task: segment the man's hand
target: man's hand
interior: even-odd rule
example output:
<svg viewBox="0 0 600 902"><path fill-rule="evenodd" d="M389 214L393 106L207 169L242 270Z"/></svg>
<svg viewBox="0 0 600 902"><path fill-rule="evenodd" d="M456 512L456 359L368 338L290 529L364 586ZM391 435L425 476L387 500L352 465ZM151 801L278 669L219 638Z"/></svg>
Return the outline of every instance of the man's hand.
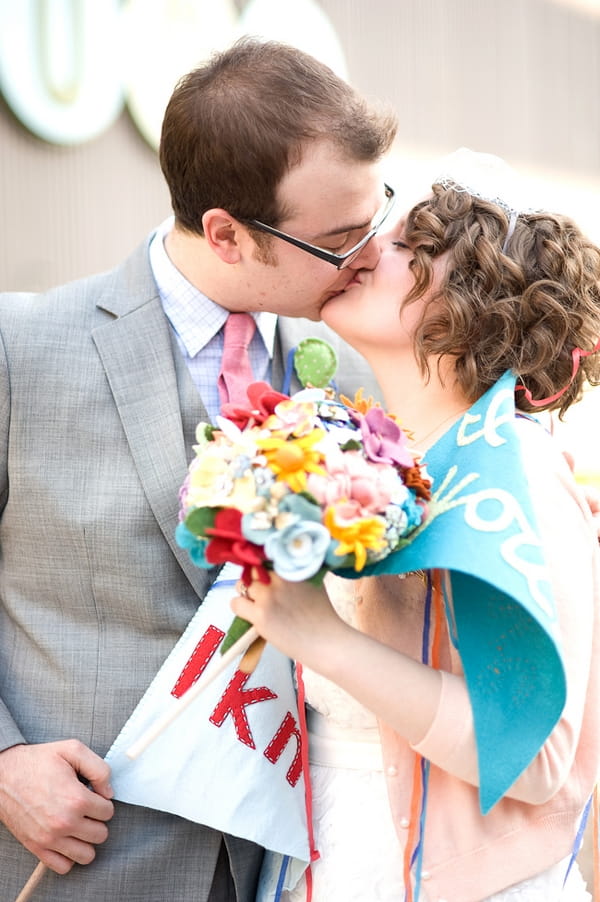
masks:
<svg viewBox="0 0 600 902"><path fill-rule="evenodd" d="M111 800L113 793L110 783L110 768L102 759L79 741L67 740L53 743L13 746L0 753L0 819L17 839L49 868L60 874L68 873L74 863L87 864L95 858L95 845L104 842L109 834L106 822L113 816L114 808ZM89 789L82 781L91 784Z"/></svg>

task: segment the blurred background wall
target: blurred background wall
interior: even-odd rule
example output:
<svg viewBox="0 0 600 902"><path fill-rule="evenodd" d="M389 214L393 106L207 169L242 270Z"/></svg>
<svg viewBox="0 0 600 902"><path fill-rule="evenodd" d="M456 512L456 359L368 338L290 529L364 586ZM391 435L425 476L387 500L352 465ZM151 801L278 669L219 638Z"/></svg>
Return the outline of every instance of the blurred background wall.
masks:
<svg viewBox="0 0 600 902"><path fill-rule="evenodd" d="M0 0L0 197L2 224L0 247L0 289L38 289L114 265L170 210L154 148L135 123L143 104L165 101L177 75L193 66L212 46L228 44L245 23L270 29L270 35L295 42L345 69L348 79L365 93L391 101L400 115L394 183L401 191L414 185L414 165L463 145L496 153L549 185L548 198L574 215L600 241L600 103L600 0L307 0L128 0ZM114 116L94 137L67 145L43 139L26 127L8 103L26 105L17 93L31 71L40 69L40 57L54 55L54 87L68 80L79 63L72 43L80 40L89 58L97 54L93 76L109 92L122 85ZM37 114L51 125L70 104L64 101ZM92 22L103 7L109 10L106 32ZM20 49L17 34L25 22L32 35ZM85 33L84 17L88 16L93 33ZM99 105L90 88L88 106ZM31 92L50 89L32 84Z"/></svg>

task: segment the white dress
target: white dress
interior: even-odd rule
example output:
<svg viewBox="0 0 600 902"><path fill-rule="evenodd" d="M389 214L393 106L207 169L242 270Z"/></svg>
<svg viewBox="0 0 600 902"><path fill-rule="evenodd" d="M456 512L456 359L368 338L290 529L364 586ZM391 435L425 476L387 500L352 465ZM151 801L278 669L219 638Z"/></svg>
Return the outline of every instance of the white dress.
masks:
<svg viewBox="0 0 600 902"><path fill-rule="evenodd" d="M315 845L321 857L311 865L313 884L313 902L404 902L403 853L391 817L383 768L379 734L375 716L339 687L312 671L304 669L313 805L313 821ZM490 897L483 902L592 902L576 863L572 867L564 889L563 882L569 862L569 857L546 871ZM330 581L328 587L336 611L349 623L354 623L354 590L345 591L339 580L334 593ZM306 902L306 887L304 877L294 890L282 893L281 902ZM438 902L427 897L426 886L422 883L418 902Z"/></svg>

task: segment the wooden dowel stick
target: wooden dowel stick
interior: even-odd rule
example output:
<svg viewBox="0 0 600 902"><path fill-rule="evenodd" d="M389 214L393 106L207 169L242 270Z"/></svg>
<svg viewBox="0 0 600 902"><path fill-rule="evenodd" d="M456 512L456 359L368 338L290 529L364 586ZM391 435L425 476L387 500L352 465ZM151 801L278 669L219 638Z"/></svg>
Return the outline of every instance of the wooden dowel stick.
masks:
<svg viewBox="0 0 600 902"><path fill-rule="evenodd" d="M250 674L253 673L259 661L267 641L259 635L249 647L244 654L238 666L238 670L246 674Z"/></svg>
<svg viewBox="0 0 600 902"><path fill-rule="evenodd" d="M15 902L28 902L47 870L47 867L40 860L16 899Z"/></svg>

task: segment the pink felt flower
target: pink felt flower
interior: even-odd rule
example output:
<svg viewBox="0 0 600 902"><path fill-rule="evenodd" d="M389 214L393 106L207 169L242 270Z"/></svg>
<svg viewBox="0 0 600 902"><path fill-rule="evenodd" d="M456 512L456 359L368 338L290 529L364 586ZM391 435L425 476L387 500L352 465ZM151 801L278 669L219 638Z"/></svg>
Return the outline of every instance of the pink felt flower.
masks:
<svg viewBox="0 0 600 902"><path fill-rule="evenodd" d="M398 475L391 467L384 465L378 466L368 462L359 452L350 451L344 452L338 449L327 454L325 464L327 472L325 476L310 473L307 482L307 489L322 506L332 505L343 499L354 502L367 512L371 513L383 511L390 502L394 491L399 486Z"/></svg>
<svg viewBox="0 0 600 902"><path fill-rule="evenodd" d="M396 422L391 418L379 407L372 407L367 413L358 420L363 439L365 452L370 460L388 464L395 463L404 467L412 467L414 463L414 456L409 451L406 434L402 431Z"/></svg>
<svg viewBox="0 0 600 902"><path fill-rule="evenodd" d="M289 400L289 396L272 389L268 383L262 382L250 383L247 389L249 404L245 407L231 403L223 404L221 415L234 423L242 430L250 423L261 424L274 413L276 407L280 402Z"/></svg>

